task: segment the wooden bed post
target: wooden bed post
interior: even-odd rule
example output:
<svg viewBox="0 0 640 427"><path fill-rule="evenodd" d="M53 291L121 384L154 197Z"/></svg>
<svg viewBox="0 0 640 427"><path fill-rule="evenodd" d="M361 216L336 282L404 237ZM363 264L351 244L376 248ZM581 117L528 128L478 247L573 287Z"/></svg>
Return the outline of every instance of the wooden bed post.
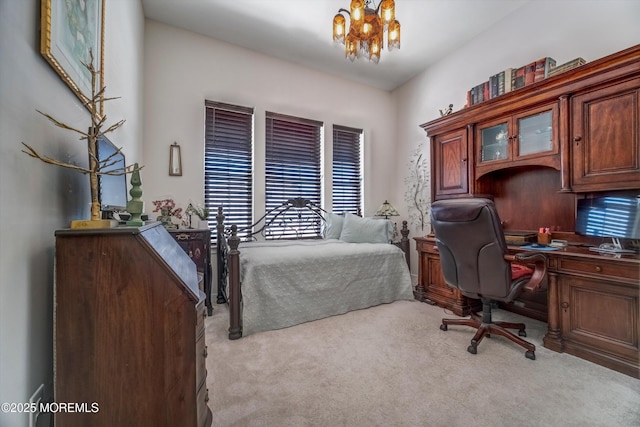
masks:
<svg viewBox="0 0 640 427"><path fill-rule="evenodd" d="M238 248L241 239L237 235L237 226L232 224L231 231L231 235L228 240L230 249L228 254L229 282L229 312L230 318L229 339L234 340L242 337L242 316L240 280L239 258L240 252Z"/></svg>
<svg viewBox="0 0 640 427"><path fill-rule="evenodd" d="M410 260L410 242L408 238L409 230L407 221L403 219L402 224L401 233L402 237L400 241L400 248L404 251L407 264L410 270L411 267Z"/></svg>

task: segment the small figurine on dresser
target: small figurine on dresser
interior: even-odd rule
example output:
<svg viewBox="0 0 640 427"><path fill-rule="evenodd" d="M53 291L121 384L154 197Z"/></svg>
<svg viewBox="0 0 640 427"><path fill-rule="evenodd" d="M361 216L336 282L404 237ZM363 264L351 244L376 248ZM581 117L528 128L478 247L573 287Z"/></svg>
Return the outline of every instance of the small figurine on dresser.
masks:
<svg viewBox="0 0 640 427"><path fill-rule="evenodd" d="M444 109L439 109L440 114L442 117L448 115L452 113L453 108L453 104L449 104L448 108Z"/></svg>

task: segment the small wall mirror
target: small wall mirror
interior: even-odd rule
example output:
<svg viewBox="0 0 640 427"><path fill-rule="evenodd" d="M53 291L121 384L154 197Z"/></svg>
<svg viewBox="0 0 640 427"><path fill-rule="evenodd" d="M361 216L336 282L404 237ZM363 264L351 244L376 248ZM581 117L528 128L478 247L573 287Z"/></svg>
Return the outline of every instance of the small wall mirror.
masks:
<svg viewBox="0 0 640 427"><path fill-rule="evenodd" d="M180 146L175 141L170 147L169 173L170 176L182 176L182 170L181 155Z"/></svg>

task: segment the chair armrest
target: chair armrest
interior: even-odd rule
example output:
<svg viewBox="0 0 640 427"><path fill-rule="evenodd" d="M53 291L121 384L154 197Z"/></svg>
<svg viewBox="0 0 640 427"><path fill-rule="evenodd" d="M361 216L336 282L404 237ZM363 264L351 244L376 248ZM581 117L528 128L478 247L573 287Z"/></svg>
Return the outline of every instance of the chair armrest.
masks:
<svg viewBox="0 0 640 427"><path fill-rule="evenodd" d="M546 279L547 259L545 255L537 252L525 252L512 255L508 254L504 256L505 260L515 263L529 266L533 266L534 270L530 279L524 286L523 288L528 291L538 291L542 289Z"/></svg>

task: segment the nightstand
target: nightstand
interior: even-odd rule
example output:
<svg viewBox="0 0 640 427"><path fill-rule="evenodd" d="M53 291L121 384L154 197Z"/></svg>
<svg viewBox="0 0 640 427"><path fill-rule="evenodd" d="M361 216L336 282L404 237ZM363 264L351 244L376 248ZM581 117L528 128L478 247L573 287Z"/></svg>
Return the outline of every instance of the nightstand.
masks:
<svg viewBox="0 0 640 427"><path fill-rule="evenodd" d="M167 230L174 239L190 257L196 265L198 272L203 273L204 277L203 283L204 289L202 289L206 296L205 304L207 309L207 314L211 317L213 310L211 299L212 276L211 255L211 231L208 229L178 229L174 230Z"/></svg>

